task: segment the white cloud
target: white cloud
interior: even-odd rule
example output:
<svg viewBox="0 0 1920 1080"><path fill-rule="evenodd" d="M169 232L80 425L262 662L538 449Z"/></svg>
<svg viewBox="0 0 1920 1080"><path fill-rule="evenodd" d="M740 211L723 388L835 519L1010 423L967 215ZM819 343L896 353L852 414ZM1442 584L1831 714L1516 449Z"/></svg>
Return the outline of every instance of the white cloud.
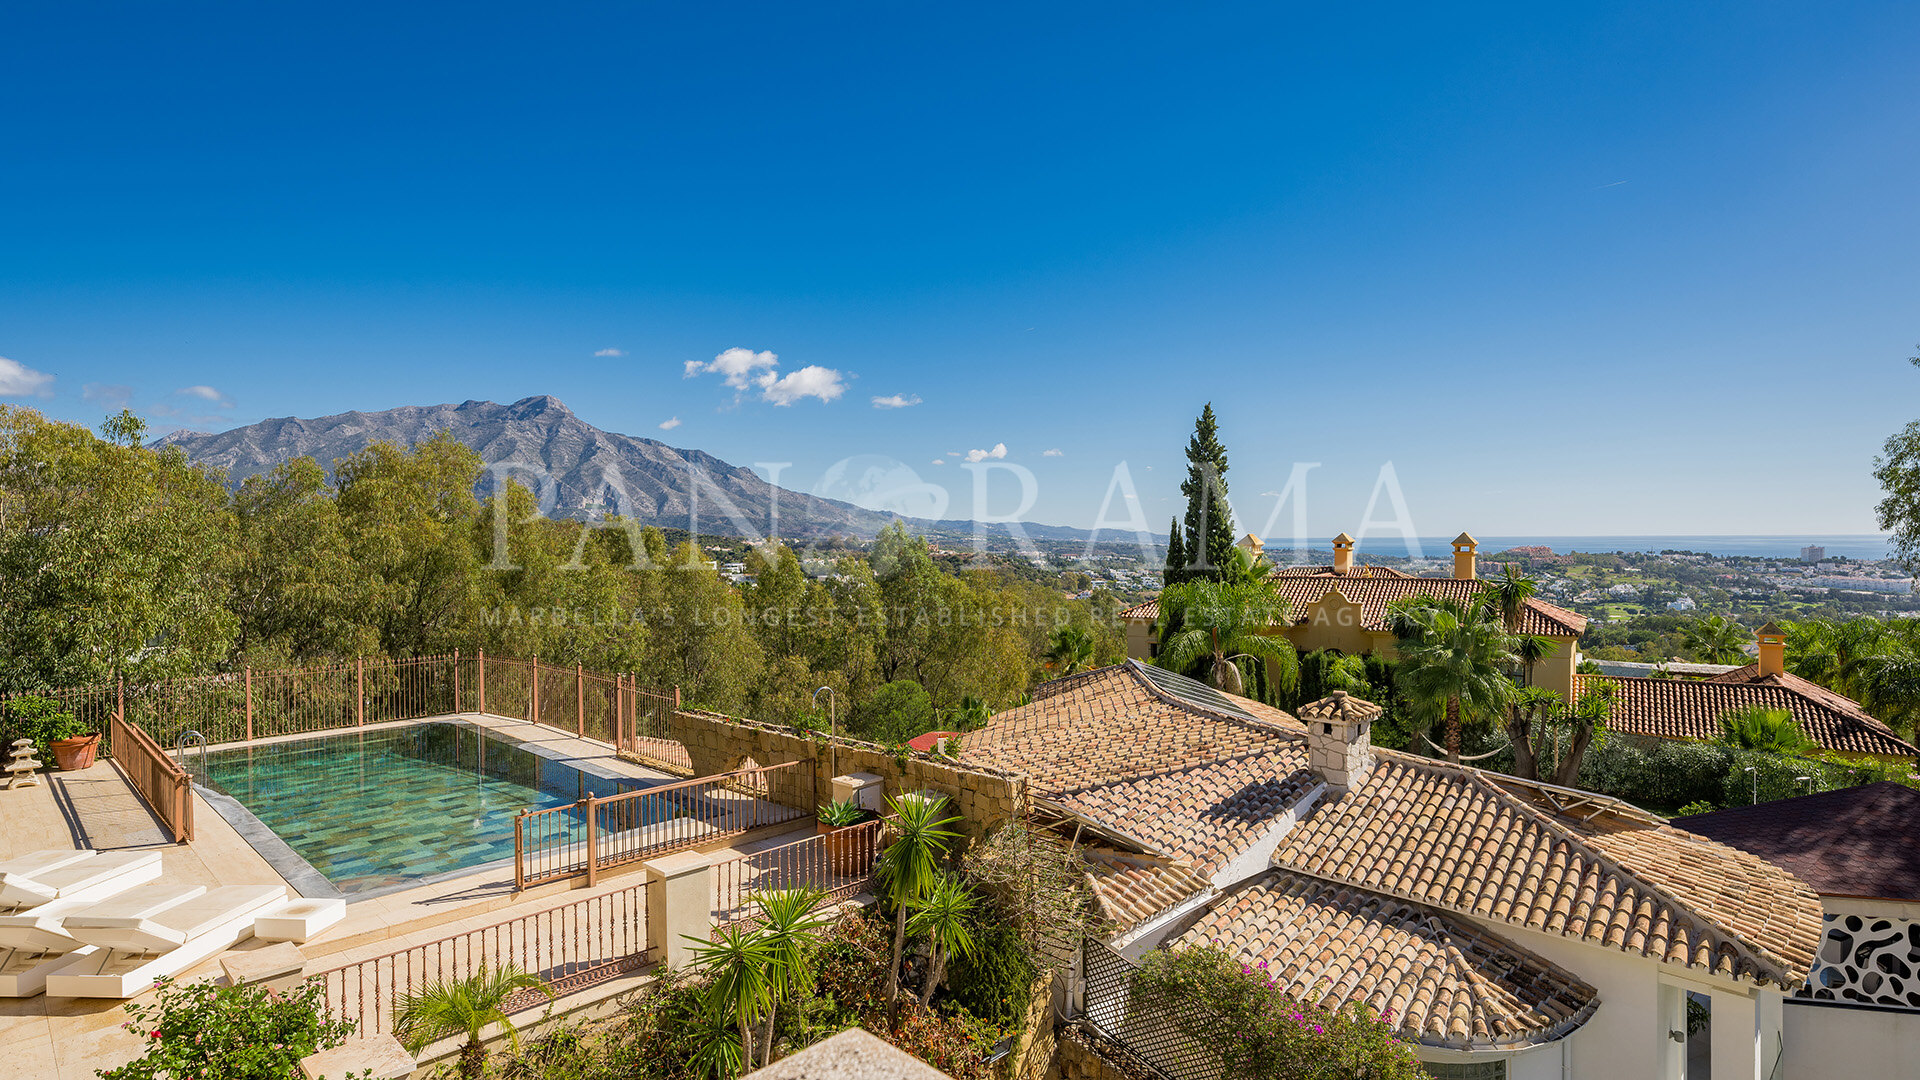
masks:
<svg viewBox="0 0 1920 1080"><path fill-rule="evenodd" d="M931 464L937 466L943 465L946 463L944 459L936 458L931 461Z"/></svg>
<svg viewBox="0 0 1920 1080"><path fill-rule="evenodd" d="M231 408L233 403L221 392L213 387L205 385L196 385L182 388L176 391L176 395L190 397L214 403L219 408Z"/></svg>
<svg viewBox="0 0 1920 1080"><path fill-rule="evenodd" d="M720 374L725 385L742 393L736 395L736 403L748 390L759 389L762 399L785 407L810 396L827 403L840 397L845 393L844 375L840 371L816 365L809 365L784 375L778 373L779 356L771 351L755 351L734 346L717 354L711 362L691 361L684 362L684 376L690 378L703 374Z"/></svg>
<svg viewBox="0 0 1920 1080"><path fill-rule="evenodd" d="M52 397L51 386L55 379L53 375L32 369L16 361L0 356L0 397Z"/></svg>
<svg viewBox="0 0 1920 1080"><path fill-rule="evenodd" d="M1064 452L1058 448L1054 448L1043 451L1042 457L1060 457L1064 456Z"/></svg>
<svg viewBox="0 0 1920 1080"><path fill-rule="evenodd" d="M898 409L919 405L923 400L917 395L894 394L889 396L873 396L871 401L874 408L883 409Z"/></svg>
<svg viewBox="0 0 1920 1080"><path fill-rule="evenodd" d="M622 357L628 354L622 349L611 347L598 350L592 354L596 357Z"/></svg>
<svg viewBox="0 0 1920 1080"><path fill-rule="evenodd" d="M761 387L763 398L779 406L787 406L805 397L814 397L824 402L835 400L844 393L845 388L840 371L816 365L809 365L779 378L772 372L766 372L756 378L755 383Z"/></svg>
<svg viewBox="0 0 1920 1080"><path fill-rule="evenodd" d="M681 425L682 421L676 416L662 422L657 426L662 430L671 430Z"/></svg>
<svg viewBox="0 0 1920 1080"><path fill-rule="evenodd" d="M1003 443L996 443L992 450L972 449L965 454L967 462L976 463L990 459L1004 459L1007 455L1007 446Z"/></svg>

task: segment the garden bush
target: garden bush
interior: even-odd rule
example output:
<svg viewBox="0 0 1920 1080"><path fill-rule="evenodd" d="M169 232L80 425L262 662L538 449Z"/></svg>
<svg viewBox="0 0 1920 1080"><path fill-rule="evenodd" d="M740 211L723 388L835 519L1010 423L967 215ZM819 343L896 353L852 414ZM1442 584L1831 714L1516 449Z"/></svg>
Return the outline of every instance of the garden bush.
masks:
<svg viewBox="0 0 1920 1080"><path fill-rule="evenodd" d="M1756 799L1762 802L1890 779L1902 779L1899 768L1745 750L1716 743L1640 738L1609 733L1596 740L1582 762L1578 786L1664 813L1684 807L1695 811L1702 802L1717 808L1748 805Z"/></svg>
<svg viewBox="0 0 1920 1080"><path fill-rule="evenodd" d="M280 1080L297 1074L299 1060L318 1051L341 1045L355 1028L352 1021L330 1019L324 1004L324 986L310 981L284 993L246 986L218 986L210 983L178 984L162 979L154 1002L124 1006L133 1019L122 1025L148 1041L144 1056L117 1068L99 1073L103 1080L147 1080L207 1077L222 1080Z"/></svg>
<svg viewBox="0 0 1920 1080"><path fill-rule="evenodd" d="M958 955L952 960L947 980L950 999L975 1017L1016 1033L1024 1022L1039 973L1037 965L1015 927L1003 920L996 919L974 928L976 950L973 956Z"/></svg>
<svg viewBox="0 0 1920 1080"><path fill-rule="evenodd" d="M1150 952L1132 978L1131 1008L1165 1016L1195 1044L1217 1054L1225 1075L1246 1080L1417 1080L1425 1076L1410 1045L1395 1038L1389 1020L1357 1003L1333 1010L1305 1004L1287 995L1265 971L1248 967L1216 946Z"/></svg>

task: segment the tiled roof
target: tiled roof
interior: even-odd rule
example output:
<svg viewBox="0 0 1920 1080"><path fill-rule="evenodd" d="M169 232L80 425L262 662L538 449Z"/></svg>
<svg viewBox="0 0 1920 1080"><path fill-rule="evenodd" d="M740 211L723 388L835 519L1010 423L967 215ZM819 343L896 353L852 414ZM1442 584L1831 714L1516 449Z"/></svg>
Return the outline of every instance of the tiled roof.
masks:
<svg viewBox="0 0 1920 1080"><path fill-rule="evenodd" d="M1575 678L1576 697L1602 681L1614 685L1613 699L1607 725L1610 729L1632 734L1667 738L1713 740L1721 734L1720 718L1732 710L1751 705L1789 710L1807 736L1827 750L1884 755L1914 755L1920 752L1850 700L1795 675L1780 674L1758 677L1754 665L1705 680L1582 675Z"/></svg>
<svg viewBox="0 0 1920 1080"><path fill-rule="evenodd" d="M1210 885L1189 863L1160 856L1123 852L1112 848L1088 847L1080 850L1087 864L1087 879L1102 912L1109 921L1122 928L1135 926L1171 909L1190 897L1209 889Z"/></svg>
<svg viewBox="0 0 1920 1080"><path fill-rule="evenodd" d="M1233 759L1293 744L1305 731L1284 712L1237 699L1226 710L1200 704L1209 696L1227 705L1230 699L1189 679L1156 669L1150 679L1136 660L1060 679L1036 688L1030 703L996 714L984 727L963 737L959 758L963 762L992 765L1027 775L1036 793L1043 795L1176 770L1207 762ZM1165 691L1161 684L1196 687L1185 698Z"/></svg>
<svg viewBox="0 0 1920 1080"><path fill-rule="evenodd" d="M1289 605L1295 623L1308 619L1308 612L1333 589L1361 607L1362 628L1384 632L1387 607L1395 601L1422 595L1468 602L1490 585L1486 579L1467 579L1412 577L1383 577L1277 576L1271 579ZM1520 625L1521 632L1538 635L1565 637L1581 635L1588 624L1584 616L1538 599L1530 599ZM1157 621L1160 613L1157 598L1121 611L1120 619Z"/></svg>
<svg viewBox="0 0 1920 1080"><path fill-rule="evenodd" d="M1344 577L1361 578L1374 577L1407 579L1415 576L1393 568L1382 566L1361 565L1352 568L1344 574L1331 565L1282 566L1273 572L1272 577Z"/></svg>
<svg viewBox="0 0 1920 1080"><path fill-rule="evenodd" d="M1787 869L1822 894L1920 902L1920 807L1920 791L1897 783L1883 782L1677 819L1673 825L1755 854Z"/></svg>
<svg viewBox="0 0 1920 1080"><path fill-rule="evenodd" d="M1376 748L1376 763L1363 786L1323 806L1287 835L1274 855L1274 864L1434 907L1518 925L1660 960L1790 986L1804 980L1822 931L1818 897L1791 875L1745 853L1680 832L1633 810L1592 812L1592 796L1578 813L1557 813L1537 785Z"/></svg>
<svg viewBox="0 0 1920 1080"><path fill-rule="evenodd" d="M1150 845L1152 850L1189 861L1209 879L1273 828L1321 780L1308 768L1306 741L1299 738L1269 750L1178 768L1166 761L1160 770L1119 780L1102 781L1059 793L1036 790L1034 794L1078 817L1093 821Z"/></svg>
<svg viewBox="0 0 1920 1080"><path fill-rule="evenodd" d="M1392 1023L1403 1038L1441 1047L1514 1047L1556 1039L1587 1019L1598 1004L1597 991L1569 972L1466 921L1397 899L1275 870L1234 891L1199 916L1173 943L1183 946L1216 943L1246 963L1263 968L1287 992L1314 1005L1364 1002Z"/></svg>

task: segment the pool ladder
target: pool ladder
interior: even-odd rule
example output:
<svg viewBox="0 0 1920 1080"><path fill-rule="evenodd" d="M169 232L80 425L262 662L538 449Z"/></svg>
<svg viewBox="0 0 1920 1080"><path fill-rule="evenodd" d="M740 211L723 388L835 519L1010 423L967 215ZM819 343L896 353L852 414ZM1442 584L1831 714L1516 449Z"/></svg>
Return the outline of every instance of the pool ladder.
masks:
<svg viewBox="0 0 1920 1080"><path fill-rule="evenodd" d="M175 743L175 754L178 761L185 763L185 747L196 739L200 752L200 774L203 779L209 775L207 768L208 741L204 734L196 730L190 729L177 736Z"/></svg>

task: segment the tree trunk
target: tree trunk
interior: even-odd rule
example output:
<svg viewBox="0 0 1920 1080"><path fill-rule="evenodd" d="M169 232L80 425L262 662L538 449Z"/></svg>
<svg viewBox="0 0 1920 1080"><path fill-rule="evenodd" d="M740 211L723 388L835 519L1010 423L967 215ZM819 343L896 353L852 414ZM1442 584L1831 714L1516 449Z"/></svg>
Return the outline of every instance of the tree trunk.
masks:
<svg viewBox="0 0 1920 1080"><path fill-rule="evenodd" d="M1519 705L1510 706L1507 727L1509 741L1514 751L1514 775L1522 779L1539 780L1538 761L1531 741L1533 716L1532 711Z"/></svg>
<svg viewBox="0 0 1920 1080"><path fill-rule="evenodd" d="M747 1014L743 1011L740 1015L738 1020L740 1032L742 1052L741 1077L754 1069L754 1042L751 1034Z"/></svg>
<svg viewBox="0 0 1920 1080"><path fill-rule="evenodd" d="M1448 760L1456 765L1461 761L1461 730L1460 703L1458 698L1450 698L1447 705L1446 720L1446 741Z"/></svg>
<svg viewBox="0 0 1920 1080"><path fill-rule="evenodd" d="M1227 693L1239 696L1244 694L1244 679L1236 664L1217 651L1213 661L1210 681L1215 687Z"/></svg>
<svg viewBox="0 0 1920 1080"><path fill-rule="evenodd" d="M897 1006L900 987L901 967L904 957L907 914L905 901L897 903L896 920L892 959L887 989L887 998L890 1028L897 1022L898 1011Z"/></svg>
<svg viewBox="0 0 1920 1080"><path fill-rule="evenodd" d="M764 1022L764 1027L761 1040L760 1063L763 1066L770 1064L774 1040L775 1022L779 997L777 993L770 1001L768 1014Z"/></svg>
<svg viewBox="0 0 1920 1080"><path fill-rule="evenodd" d="M936 943L930 942L930 955L928 975L921 999L922 1006L931 1008L931 999L938 985L944 979L946 956Z"/></svg>
<svg viewBox="0 0 1920 1080"><path fill-rule="evenodd" d="M459 1057L459 1073L467 1080L479 1080L483 1073L486 1055L486 1051L478 1038L472 1038L462 1046Z"/></svg>
<svg viewBox="0 0 1920 1080"><path fill-rule="evenodd" d="M1583 720L1576 725L1566 756L1559 763L1554 775L1553 783L1567 787L1577 787L1578 774L1583 757L1595 733L1595 724L1589 720Z"/></svg>

